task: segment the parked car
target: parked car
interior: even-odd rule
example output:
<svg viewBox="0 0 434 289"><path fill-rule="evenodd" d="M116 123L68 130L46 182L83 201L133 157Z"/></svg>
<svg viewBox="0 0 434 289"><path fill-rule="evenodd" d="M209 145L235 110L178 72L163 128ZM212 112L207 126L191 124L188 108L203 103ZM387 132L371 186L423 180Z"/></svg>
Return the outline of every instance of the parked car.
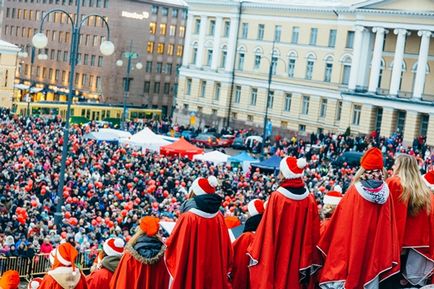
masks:
<svg viewBox="0 0 434 289"><path fill-rule="evenodd" d="M196 134L192 131L188 130L184 130L183 132L182 130L181 136L185 138L185 139L190 141L190 140L196 136Z"/></svg>
<svg viewBox="0 0 434 289"><path fill-rule="evenodd" d="M218 139L218 143L220 147L231 147L233 145L235 138L235 136L231 135L223 135L222 137Z"/></svg>
<svg viewBox="0 0 434 289"><path fill-rule="evenodd" d="M216 147L218 146L218 142L216 137L212 135L206 134L200 134L194 138L191 139L191 142L201 147Z"/></svg>
<svg viewBox="0 0 434 289"><path fill-rule="evenodd" d="M239 136L235 138L232 145L232 148L237 149L244 149L245 147L244 143L245 139L241 136Z"/></svg>

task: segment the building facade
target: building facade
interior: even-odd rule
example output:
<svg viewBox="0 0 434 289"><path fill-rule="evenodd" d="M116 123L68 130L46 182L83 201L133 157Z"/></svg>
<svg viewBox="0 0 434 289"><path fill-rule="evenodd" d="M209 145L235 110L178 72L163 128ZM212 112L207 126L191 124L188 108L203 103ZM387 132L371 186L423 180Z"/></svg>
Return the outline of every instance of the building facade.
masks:
<svg viewBox="0 0 434 289"><path fill-rule="evenodd" d="M183 64L180 74L176 113L176 121L187 125L192 114L196 113L196 124L238 127L256 127L262 131L266 112L275 132L345 132L349 126L353 134L367 134L377 129L381 135L389 136L396 131L402 132L407 143L412 142L415 137L421 135L427 136L427 142L434 146L434 73L434 47L432 37L434 30L434 2L429 0L419 0L415 6L404 0L334 1L283 1L252 1L220 0L213 5L203 0L190 0Z"/></svg>
<svg viewBox="0 0 434 289"><path fill-rule="evenodd" d="M110 27L111 39L117 49L111 57L103 57L99 50L99 45L107 36L106 28L100 18L90 17L81 30L78 60L75 77L76 101L121 104L123 100L127 63L124 53L131 51L137 54L132 61L133 69L130 75L130 84L127 104L147 108L160 108L166 115L171 113L173 102L177 87L177 67L181 65L187 12L184 1L98 0L80 0L82 16L98 13L108 21ZM4 39L16 44L28 53L29 57L20 59L19 80L22 84L36 88L31 92L32 101L66 101L66 92L69 77L69 53L71 37L71 26L66 16L59 12L51 14L44 26L44 30L49 40L47 48L43 50L35 50L32 64L32 50L31 39L39 29L41 18L45 12L55 8L61 8L70 13L75 13L77 0L4 0L2 34ZM17 95L17 101L23 101L24 92ZM123 60L123 67L116 66L117 60ZM39 54L45 54L48 59L39 60ZM144 69L136 69L136 63L141 63Z"/></svg>
<svg viewBox="0 0 434 289"><path fill-rule="evenodd" d="M16 71L17 65L17 55L20 49L16 46L12 44L2 40L0 40L0 107L10 108L12 107L12 103L14 84L14 76Z"/></svg>

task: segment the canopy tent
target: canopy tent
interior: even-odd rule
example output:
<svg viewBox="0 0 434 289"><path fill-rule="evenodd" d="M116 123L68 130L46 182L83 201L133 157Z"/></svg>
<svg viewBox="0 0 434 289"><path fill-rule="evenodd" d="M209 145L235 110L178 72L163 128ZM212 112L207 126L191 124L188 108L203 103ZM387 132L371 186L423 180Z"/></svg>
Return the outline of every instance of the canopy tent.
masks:
<svg viewBox="0 0 434 289"><path fill-rule="evenodd" d="M279 169L281 158L278 156L274 155L268 159L258 163L253 163L252 166L254 168L259 168L265 170L277 172Z"/></svg>
<svg viewBox="0 0 434 289"><path fill-rule="evenodd" d="M191 161L192 160L194 155L201 154L203 153L203 149L197 147L193 145L188 142L183 138L182 138L177 141L171 144L163 146L160 149L160 153L164 155L170 155L168 156L177 155L188 157Z"/></svg>
<svg viewBox="0 0 434 289"><path fill-rule="evenodd" d="M89 133L85 135L84 134L84 139L91 139L99 141L116 142L117 142L123 139L126 139L132 136L129 132L113 129L101 129L97 131Z"/></svg>
<svg viewBox="0 0 434 289"><path fill-rule="evenodd" d="M215 165L227 162L230 156L221 152L217 151L213 151L207 153L195 155L193 156L193 160L196 160L208 162L215 164Z"/></svg>
<svg viewBox="0 0 434 289"><path fill-rule="evenodd" d="M246 152L242 152L239 154L231 157L227 160L232 164L234 163L236 164L240 163L244 173L245 172L246 173L249 169L250 165L253 163L257 163L260 161L251 156Z"/></svg>
<svg viewBox="0 0 434 289"><path fill-rule="evenodd" d="M161 147L166 145L170 143L162 138L161 136L155 134L153 131L146 127L146 128L135 134L129 138L127 139L121 140L121 143L129 145L133 147L139 147L143 149L147 149L151 151L155 151L159 152L160 148Z"/></svg>

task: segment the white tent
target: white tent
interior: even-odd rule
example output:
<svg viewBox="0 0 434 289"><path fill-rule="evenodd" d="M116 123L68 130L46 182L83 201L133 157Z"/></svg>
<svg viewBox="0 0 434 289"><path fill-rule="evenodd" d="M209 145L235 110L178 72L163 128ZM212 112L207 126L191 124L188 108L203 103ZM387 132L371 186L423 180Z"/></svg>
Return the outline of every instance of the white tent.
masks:
<svg viewBox="0 0 434 289"><path fill-rule="evenodd" d="M161 137L162 136L157 135L151 130L148 128L146 128L141 131L135 134L129 138L121 141L122 144L127 144L133 147L139 147L143 149L148 149L151 151L155 151L159 152L160 148L160 147L171 143L165 140Z"/></svg>
<svg viewBox="0 0 434 289"><path fill-rule="evenodd" d="M126 139L132 136L130 133L125 131L113 129L99 129L98 131L89 133L85 135L84 134L84 139L91 139L99 141L121 141L122 139Z"/></svg>
<svg viewBox="0 0 434 289"><path fill-rule="evenodd" d="M230 156L221 152L217 151L213 151L211 152L207 152L209 153L195 155L193 156L193 160L197 160L201 161L210 162L214 164L226 163L228 160L228 159Z"/></svg>

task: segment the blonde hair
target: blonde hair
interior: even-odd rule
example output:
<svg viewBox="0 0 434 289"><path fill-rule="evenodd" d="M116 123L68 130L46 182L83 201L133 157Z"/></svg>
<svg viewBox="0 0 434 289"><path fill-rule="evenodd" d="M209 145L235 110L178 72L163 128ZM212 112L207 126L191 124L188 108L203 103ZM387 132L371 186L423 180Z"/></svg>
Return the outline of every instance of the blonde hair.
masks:
<svg viewBox="0 0 434 289"><path fill-rule="evenodd" d="M417 162L416 158L407 154L401 154L396 158L395 163L394 175L399 177L401 182L402 192L400 199L405 202L408 202L408 209L409 213L413 216L418 214L421 210L425 209L428 214L430 212L431 204L431 192L422 179Z"/></svg>

